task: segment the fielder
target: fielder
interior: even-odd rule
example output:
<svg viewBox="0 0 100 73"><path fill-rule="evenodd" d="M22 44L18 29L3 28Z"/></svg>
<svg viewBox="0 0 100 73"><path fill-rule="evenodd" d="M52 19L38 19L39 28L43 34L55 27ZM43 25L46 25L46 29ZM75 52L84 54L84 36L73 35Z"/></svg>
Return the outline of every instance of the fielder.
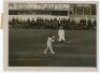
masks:
<svg viewBox="0 0 100 73"><path fill-rule="evenodd" d="M46 54L49 49L51 53L51 54L55 54L54 50L53 52L52 44L55 40L55 36L50 35L47 40L47 47L44 51L44 54Z"/></svg>
<svg viewBox="0 0 100 73"><path fill-rule="evenodd" d="M58 40L60 43L64 43L65 41L65 29L64 31L63 27L59 27L61 28L58 30Z"/></svg>

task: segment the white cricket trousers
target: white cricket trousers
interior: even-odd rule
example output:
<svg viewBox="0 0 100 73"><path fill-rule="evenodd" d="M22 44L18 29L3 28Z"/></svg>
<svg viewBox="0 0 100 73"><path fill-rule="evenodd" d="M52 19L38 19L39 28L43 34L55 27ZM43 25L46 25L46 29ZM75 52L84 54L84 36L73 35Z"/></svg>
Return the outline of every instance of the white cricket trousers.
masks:
<svg viewBox="0 0 100 73"><path fill-rule="evenodd" d="M51 54L55 54L54 50L53 52L52 44L51 43L47 43L47 47L44 51L44 54L46 54L49 49L51 53Z"/></svg>
<svg viewBox="0 0 100 73"><path fill-rule="evenodd" d="M65 37L63 36L59 36L59 41L65 41Z"/></svg>

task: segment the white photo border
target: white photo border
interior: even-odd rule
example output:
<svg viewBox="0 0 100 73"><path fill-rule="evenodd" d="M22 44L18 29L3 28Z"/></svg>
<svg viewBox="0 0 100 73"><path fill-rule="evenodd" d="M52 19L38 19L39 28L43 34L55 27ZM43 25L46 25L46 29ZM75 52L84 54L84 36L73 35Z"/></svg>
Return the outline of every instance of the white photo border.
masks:
<svg viewBox="0 0 100 73"><path fill-rule="evenodd" d="M59 71L64 72L69 71L73 72L76 71L80 71L78 72L83 71L89 71L87 72L93 71L91 72L96 71L98 71L98 56L99 50L98 52L99 48L99 46L98 48L99 44L97 40L99 39L98 35L99 27L98 23L99 25L99 2L97 1L23 1L25 2L21 1L4 1L4 18L3 16L4 20L4 26L3 24L4 33L4 40L3 38L4 42L3 44L4 44L3 48L4 46L3 54L4 52L3 59L4 57L3 61L4 71L56 71L54 72ZM75 3L82 3L83 5L83 3L87 4L85 3L89 4L87 3L92 4L96 4L97 6L97 10L96 8L97 12L97 16L96 14L97 22L97 33L96 31L97 39L96 37L97 41L96 39L97 43L97 49L96 47L97 56L97 60L96 58L97 62L97 67L96 68L94 67L9 67L8 63L9 57L8 58L9 54L8 50L9 48L8 44L9 42L9 36L7 35L9 35L8 20L9 19L8 16L8 4L11 3L16 3L14 2L20 3L21 2L25 3L26 2L31 3L29 2L38 3L72 3L70 4Z"/></svg>

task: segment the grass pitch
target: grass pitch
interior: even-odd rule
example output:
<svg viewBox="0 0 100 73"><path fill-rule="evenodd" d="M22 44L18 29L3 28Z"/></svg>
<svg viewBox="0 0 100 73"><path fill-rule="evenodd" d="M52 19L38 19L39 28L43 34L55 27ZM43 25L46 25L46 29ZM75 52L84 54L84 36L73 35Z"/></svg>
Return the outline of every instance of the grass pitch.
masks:
<svg viewBox="0 0 100 73"><path fill-rule="evenodd" d="M52 34L57 37L57 30L41 29L10 29L9 32L9 66L55 66L59 67L64 66L73 66L92 67L96 67L96 31L94 30L87 31L83 30L66 30L66 43L63 45L58 45L60 46L53 45L53 48L56 53L56 55L51 55L49 51L47 55L43 55L43 52L46 47L47 38L49 34Z"/></svg>

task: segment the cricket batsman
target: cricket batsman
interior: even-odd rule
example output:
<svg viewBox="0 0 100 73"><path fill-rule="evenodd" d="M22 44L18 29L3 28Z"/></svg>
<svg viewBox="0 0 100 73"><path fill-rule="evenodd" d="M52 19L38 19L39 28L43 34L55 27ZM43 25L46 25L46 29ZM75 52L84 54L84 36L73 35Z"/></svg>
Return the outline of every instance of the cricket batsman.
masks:
<svg viewBox="0 0 100 73"><path fill-rule="evenodd" d="M63 27L59 27L61 28L58 30L58 40L60 43L64 43L65 41L65 29L64 31Z"/></svg>
<svg viewBox="0 0 100 73"><path fill-rule="evenodd" d="M46 54L49 49L51 53L51 54L55 54L54 49L53 51L52 45L55 40L55 36L50 35L47 40L47 47L44 51L44 54Z"/></svg>

